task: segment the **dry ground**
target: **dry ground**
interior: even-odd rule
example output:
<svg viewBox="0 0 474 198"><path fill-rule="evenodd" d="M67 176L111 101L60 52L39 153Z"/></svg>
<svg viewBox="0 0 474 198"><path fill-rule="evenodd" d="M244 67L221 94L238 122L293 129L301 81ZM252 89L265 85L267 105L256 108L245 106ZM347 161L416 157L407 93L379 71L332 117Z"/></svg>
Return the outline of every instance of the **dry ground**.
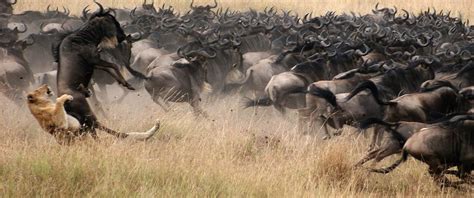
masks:
<svg viewBox="0 0 474 198"><path fill-rule="evenodd" d="M91 140L67 147L58 146L51 137L40 130L38 125L24 105L19 108L0 96L0 197L51 196L59 197L82 196L94 196L187 197L228 197L337 197L424 196L460 197L473 195L472 189L440 189L434 185L426 171L426 166L411 159L389 175L370 174L363 170L355 170L351 167L365 152L368 140L360 136L351 135L351 129L346 129L343 136L327 141L322 141L317 137L302 136L296 132L296 116L294 112L283 118L270 109L242 110L237 96L205 101L204 107L211 116L211 120L195 119L187 105L179 104L166 114L150 100L147 93L139 92L127 98L125 103L107 106L108 118L100 117L106 124L121 131L143 130L151 126L156 118L162 119L163 126L159 133L148 142L117 141L101 133L101 142L95 142ZM317 15L328 10L368 12L376 1L325 1L317 0L289 1L267 0L263 1L220 1L224 7L230 6L236 9L249 7L260 8L273 5L302 12L314 11ZM438 9L449 9L456 13L460 12L472 19L472 0L449 1L423 1L389 0L382 5L395 5L415 11L434 5ZM89 1L69 0L48 1L44 0L19 0L16 11L45 8L50 2L53 6L66 5L77 13ZM117 7L132 7L141 0L101 0L105 5ZM189 1L164 1L181 9L186 8ZM378 167L393 162L396 158L390 158ZM156 4L163 2L156 0Z"/></svg>
<svg viewBox="0 0 474 198"><path fill-rule="evenodd" d="M462 189L439 189L431 180L426 171L426 166L412 159L391 174L385 175L370 174L363 170L355 170L351 167L364 153L368 139L353 134L351 129L345 130L343 136L324 142L318 137L311 137L298 134L295 127L296 114L292 112L285 119L270 109L242 110L237 96L224 98L205 104L205 108L210 114L211 120L195 119L190 111L189 105L181 104L175 105L172 111L166 114L151 101L147 93L139 92L127 98L126 102L118 105L106 105L108 112L108 118L100 118L109 126L122 131L143 130L151 126L156 118L162 119L163 127L154 138L147 142L117 141L105 134L101 133L101 142L91 140L67 147L60 146L48 135L40 130L36 122L25 107L17 107L0 97L1 108L0 119L0 195L8 197L54 196L56 197L85 196L196 197L208 196L213 197L319 197L362 196L379 197L383 195L398 196L434 196L453 197L473 195L473 190L466 186ZM386 160L385 165L394 161L396 157Z"/></svg>

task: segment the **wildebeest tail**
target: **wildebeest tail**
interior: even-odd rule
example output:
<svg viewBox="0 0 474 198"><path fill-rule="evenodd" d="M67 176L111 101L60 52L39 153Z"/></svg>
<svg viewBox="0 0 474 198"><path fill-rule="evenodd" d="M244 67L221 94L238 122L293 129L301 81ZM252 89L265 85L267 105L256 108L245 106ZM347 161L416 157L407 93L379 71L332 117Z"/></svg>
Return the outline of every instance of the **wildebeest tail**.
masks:
<svg viewBox="0 0 474 198"><path fill-rule="evenodd" d="M407 151L403 149L402 152L401 158L396 161L395 163L388 167L380 169L370 169L370 172L386 174L391 172L396 168L402 163L406 161L408 157L408 153Z"/></svg>
<svg viewBox="0 0 474 198"><path fill-rule="evenodd" d="M265 96L266 97L262 97L257 99L244 98L243 106L245 108L243 109L255 106L270 106L274 103L273 102L269 97Z"/></svg>
<svg viewBox="0 0 474 198"><path fill-rule="evenodd" d="M360 122L359 128L364 130L368 128L372 125L374 124L378 124L384 126L400 143L402 147L403 145L406 141L405 137L404 137L395 129L391 127L395 127L399 126L399 123L392 123L384 121L378 118L368 118Z"/></svg>
<svg viewBox="0 0 474 198"><path fill-rule="evenodd" d="M391 103L383 101L380 97L380 95L379 91L377 87L372 81L368 80L367 80L358 84L349 94L346 98L346 101L348 101L360 92L367 89L372 93L372 95L377 103L381 105L388 105Z"/></svg>
<svg viewBox="0 0 474 198"><path fill-rule="evenodd" d="M308 91L309 94L325 99L326 101L334 107L338 109L340 109L339 105L337 104L337 100L335 95L331 91L315 86L310 86L307 91Z"/></svg>
<svg viewBox="0 0 474 198"><path fill-rule="evenodd" d="M393 127L399 125L396 123L391 123L381 120L382 119L371 117L373 118L368 118L360 122L359 128L364 129L366 129L370 127L371 125L376 124L382 125L388 127Z"/></svg>
<svg viewBox="0 0 474 198"><path fill-rule="evenodd" d="M148 78L148 77L140 72L135 70L129 65L126 66L127 71L129 71L133 76L138 78L141 79L147 80Z"/></svg>

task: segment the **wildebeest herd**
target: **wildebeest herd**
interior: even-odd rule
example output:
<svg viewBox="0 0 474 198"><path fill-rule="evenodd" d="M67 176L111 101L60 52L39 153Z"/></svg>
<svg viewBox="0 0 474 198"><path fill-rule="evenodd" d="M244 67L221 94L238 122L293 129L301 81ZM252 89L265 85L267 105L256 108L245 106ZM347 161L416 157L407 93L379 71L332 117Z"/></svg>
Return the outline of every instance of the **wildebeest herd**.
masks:
<svg viewBox="0 0 474 198"><path fill-rule="evenodd" d="M395 8L380 8L377 4L370 14L340 13L330 12L320 16L302 15L273 8L262 10L235 11L217 7L217 1L213 5L197 6L192 3L187 13L178 13L170 6L157 7L146 2L133 9L104 8L97 1L98 11L92 12L90 7L84 7L81 16L71 16L68 8L54 9L48 7L46 12L35 11L13 14L13 5L16 1L0 0L0 91L15 104L22 104L25 91L43 84L49 85L60 94L69 94L75 98L65 104L66 112L81 122L83 134L95 135L95 127L120 137L124 135L103 127L98 122L89 104L108 103L106 85L118 82L125 91L119 102L131 91L144 88L154 101L167 112L170 102L188 102L196 116L208 117L206 111L200 107L201 96L206 88L214 99L219 99L221 95L241 95L245 107L260 106L272 106L283 114L289 109L298 110L298 128L301 134L314 134L322 130L326 139L338 135L345 125L351 125L362 131L372 127L374 134L367 155L357 163L358 167L371 160L379 161L388 156L401 153L402 158L386 169L369 169L373 172L388 173L411 156L429 165L429 174L441 185L456 185L444 177L444 174L454 174L464 182L473 183L471 172L474 164L474 78L474 41L474 27L445 11L428 10L415 14ZM330 134L328 125L336 131ZM458 171L448 170L456 166Z"/></svg>

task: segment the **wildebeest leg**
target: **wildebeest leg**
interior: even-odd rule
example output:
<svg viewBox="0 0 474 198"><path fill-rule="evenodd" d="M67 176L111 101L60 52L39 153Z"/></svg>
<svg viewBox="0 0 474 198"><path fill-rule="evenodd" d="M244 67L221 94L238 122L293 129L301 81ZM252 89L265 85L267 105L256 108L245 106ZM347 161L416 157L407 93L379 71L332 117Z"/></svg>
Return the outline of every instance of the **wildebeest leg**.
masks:
<svg viewBox="0 0 474 198"><path fill-rule="evenodd" d="M371 151L365 156L354 165L355 167L359 167L361 166L365 163L375 158L377 154L380 151L376 149Z"/></svg>
<svg viewBox="0 0 474 198"><path fill-rule="evenodd" d="M97 127L97 119L95 115L89 105L84 95L82 94L77 94L78 93L71 95L75 98L73 100L65 104L65 109L68 114L74 117L79 121L82 126L81 131L86 132L94 132L96 127Z"/></svg>
<svg viewBox="0 0 474 198"><path fill-rule="evenodd" d="M164 101L160 100L160 97L158 96L153 96L152 98L154 102L158 104L165 112L168 112L169 111L169 107Z"/></svg>
<svg viewBox="0 0 474 198"><path fill-rule="evenodd" d="M205 118L208 118L209 117L207 113L201 108L199 103L200 103L199 99L193 99L190 103L191 107L192 105L193 111L195 116L198 117L200 115L201 115Z"/></svg>
<svg viewBox="0 0 474 198"><path fill-rule="evenodd" d="M375 126L374 129L374 133L372 137L372 140L369 146L368 151L374 150L373 149L377 146L379 146L381 141L382 141L384 132L384 128L380 126Z"/></svg>
<svg viewBox="0 0 474 198"><path fill-rule="evenodd" d="M101 97L101 98L104 102L105 103L109 103L108 98L108 92L105 84L98 84L96 83L99 88L101 95L100 93Z"/></svg>
<svg viewBox="0 0 474 198"><path fill-rule="evenodd" d="M398 153L400 153L401 150L403 145L400 145L400 143L394 140L385 144L376 150L378 150L374 160L374 163L377 163L381 161L385 158L391 155Z"/></svg>
<svg viewBox="0 0 474 198"><path fill-rule="evenodd" d="M276 110L282 114L280 115L285 115L286 114L286 110L285 109L282 105L275 103L273 105Z"/></svg>
<svg viewBox="0 0 474 198"><path fill-rule="evenodd" d="M429 165L429 169L428 171L430 175L439 186L444 187L453 187L453 186L449 179L445 177L443 173L445 169L445 168L440 167L440 164L442 163L438 163L436 159L435 161L437 162L429 161L427 161L428 165Z"/></svg>
<svg viewBox="0 0 474 198"><path fill-rule="evenodd" d="M106 118L108 117L99 100L97 97L97 96L96 92L94 88L91 88L90 90L92 93L90 98L89 96L89 99L92 104L92 105L97 111L99 113Z"/></svg>
<svg viewBox="0 0 474 198"><path fill-rule="evenodd" d="M310 114L307 109L299 109L298 112L298 132L302 133L303 134L308 134L308 127Z"/></svg>
<svg viewBox="0 0 474 198"><path fill-rule="evenodd" d="M94 67L97 69L102 70L108 73L121 85L131 90L135 90L124 78L119 69L116 65L102 60Z"/></svg>
<svg viewBox="0 0 474 198"><path fill-rule="evenodd" d="M459 166L458 167L458 175L457 175L463 182L471 184L474 182L474 178L471 174L472 168L472 164L470 163L465 163Z"/></svg>

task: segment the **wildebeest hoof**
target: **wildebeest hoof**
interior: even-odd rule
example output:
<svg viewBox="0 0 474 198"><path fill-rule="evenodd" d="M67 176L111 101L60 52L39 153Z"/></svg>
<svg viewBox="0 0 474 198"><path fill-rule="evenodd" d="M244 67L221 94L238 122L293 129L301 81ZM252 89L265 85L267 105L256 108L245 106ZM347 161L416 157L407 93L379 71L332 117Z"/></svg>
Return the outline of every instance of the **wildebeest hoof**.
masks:
<svg viewBox="0 0 474 198"><path fill-rule="evenodd" d="M331 138L329 136L325 136L321 139L325 140L329 140Z"/></svg>

